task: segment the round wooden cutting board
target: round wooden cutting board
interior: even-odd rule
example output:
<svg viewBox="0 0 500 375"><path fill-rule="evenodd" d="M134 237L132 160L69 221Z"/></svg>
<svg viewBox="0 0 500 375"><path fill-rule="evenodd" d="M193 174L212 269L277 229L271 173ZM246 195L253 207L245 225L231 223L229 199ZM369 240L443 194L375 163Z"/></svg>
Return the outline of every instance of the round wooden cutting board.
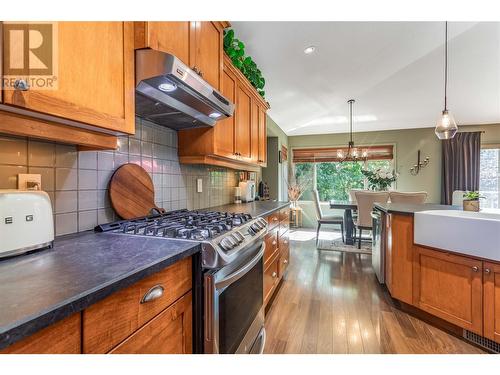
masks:
<svg viewBox="0 0 500 375"><path fill-rule="evenodd" d="M122 166L116 170L111 178L109 186L109 193L111 204L116 213L123 219L129 219L149 215L152 209L155 209L164 212L164 210L156 206L154 200L154 188L152 180L148 173L141 167L135 164L128 163Z"/></svg>

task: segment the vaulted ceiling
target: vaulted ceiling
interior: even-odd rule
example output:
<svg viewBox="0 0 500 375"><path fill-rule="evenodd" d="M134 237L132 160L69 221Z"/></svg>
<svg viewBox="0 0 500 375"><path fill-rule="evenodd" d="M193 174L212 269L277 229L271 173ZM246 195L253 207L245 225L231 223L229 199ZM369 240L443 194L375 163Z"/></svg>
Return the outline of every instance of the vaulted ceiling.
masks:
<svg viewBox="0 0 500 375"><path fill-rule="evenodd" d="M367 131L427 127L433 127L443 106L444 22L232 22L237 37L245 42L247 51L259 65L266 79L266 98L271 104L270 115L288 135L339 133L348 131L348 99L354 98L354 131ZM500 23L475 23L453 22L449 24L449 73L448 102L458 124L477 124L500 123ZM303 50L313 44L316 48L314 53L306 55Z"/></svg>

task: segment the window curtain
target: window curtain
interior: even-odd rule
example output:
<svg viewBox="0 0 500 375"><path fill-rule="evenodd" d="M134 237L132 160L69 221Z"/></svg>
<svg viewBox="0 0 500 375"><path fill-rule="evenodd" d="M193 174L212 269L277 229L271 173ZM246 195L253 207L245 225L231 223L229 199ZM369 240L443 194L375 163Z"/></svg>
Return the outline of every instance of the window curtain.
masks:
<svg viewBox="0 0 500 375"><path fill-rule="evenodd" d="M457 190L470 191L479 191L480 170L481 132L459 132L451 139L442 141L442 172L443 176L442 181L442 187L441 204L452 205L452 199L453 191Z"/></svg>

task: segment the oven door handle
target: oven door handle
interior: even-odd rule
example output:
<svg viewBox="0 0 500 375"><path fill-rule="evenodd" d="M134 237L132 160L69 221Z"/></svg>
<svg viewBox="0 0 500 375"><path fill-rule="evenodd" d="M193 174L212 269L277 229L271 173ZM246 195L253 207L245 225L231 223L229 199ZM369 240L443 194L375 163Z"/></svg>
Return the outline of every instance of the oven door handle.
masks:
<svg viewBox="0 0 500 375"><path fill-rule="evenodd" d="M216 283L215 285L216 289L222 289L230 285L245 275L252 268L258 263L263 256L265 251L265 242L263 242L259 251L256 256L252 258L249 262L245 263L245 265Z"/></svg>

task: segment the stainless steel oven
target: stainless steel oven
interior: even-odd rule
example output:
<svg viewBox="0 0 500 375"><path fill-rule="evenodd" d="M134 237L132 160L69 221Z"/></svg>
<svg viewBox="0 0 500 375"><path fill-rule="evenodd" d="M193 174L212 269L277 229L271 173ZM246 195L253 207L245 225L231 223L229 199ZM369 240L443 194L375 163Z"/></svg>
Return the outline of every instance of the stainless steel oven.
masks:
<svg viewBox="0 0 500 375"><path fill-rule="evenodd" d="M204 341L205 353L219 353L223 354L240 353L254 353L258 354L263 352L265 344L264 313L263 308L263 256L265 248L265 244L261 238L252 243L238 262L234 262L219 269L207 271L204 276L204 299L205 303L204 332Z"/></svg>

